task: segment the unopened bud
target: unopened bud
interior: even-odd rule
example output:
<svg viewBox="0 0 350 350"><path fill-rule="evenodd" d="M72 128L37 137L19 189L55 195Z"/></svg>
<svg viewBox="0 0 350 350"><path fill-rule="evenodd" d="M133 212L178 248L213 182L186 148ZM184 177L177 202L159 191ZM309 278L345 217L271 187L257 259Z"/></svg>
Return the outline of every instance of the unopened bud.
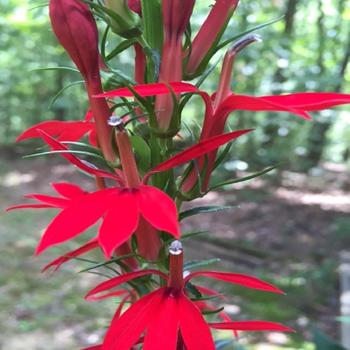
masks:
<svg viewBox="0 0 350 350"><path fill-rule="evenodd" d="M109 23L114 33L115 33L125 38L130 38L138 36L141 34L141 30L140 19L138 15L129 8L127 0L105 0L105 4L108 9L112 11L112 13L108 13L110 19Z"/></svg>
<svg viewBox="0 0 350 350"><path fill-rule="evenodd" d="M252 43L257 42L262 42L262 38L260 35L254 34L250 34L243 37L234 43L229 52L234 55L238 53L246 47Z"/></svg>

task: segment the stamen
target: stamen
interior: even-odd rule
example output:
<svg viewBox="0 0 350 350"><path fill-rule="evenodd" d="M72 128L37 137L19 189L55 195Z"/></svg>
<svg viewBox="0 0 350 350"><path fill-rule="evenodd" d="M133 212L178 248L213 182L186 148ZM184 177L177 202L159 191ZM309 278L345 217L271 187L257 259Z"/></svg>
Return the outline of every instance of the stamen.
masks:
<svg viewBox="0 0 350 350"><path fill-rule="evenodd" d="M250 34L243 37L239 40L233 44L233 45L229 51L230 53L235 55L236 54L252 43L257 42L262 42L262 38L260 35L256 34Z"/></svg>
<svg viewBox="0 0 350 350"><path fill-rule="evenodd" d="M172 255L180 255L183 251L182 243L178 240L176 240L172 242L169 247L169 253Z"/></svg>
<svg viewBox="0 0 350 350"><path fill-rule="evenodd" d="M108 122L107 122L109 126L115 127L119 127L123 126L123 122L121 118L117 116L113 115L108 118Z"/></svg>

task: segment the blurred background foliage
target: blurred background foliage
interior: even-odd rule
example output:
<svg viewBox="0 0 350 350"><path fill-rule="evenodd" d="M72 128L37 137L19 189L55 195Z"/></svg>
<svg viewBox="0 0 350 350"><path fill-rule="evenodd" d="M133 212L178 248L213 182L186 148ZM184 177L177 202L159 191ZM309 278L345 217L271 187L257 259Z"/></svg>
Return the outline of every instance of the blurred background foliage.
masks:
<svg viewBox="0 0 350 350"><path fill-rule="evenodd" d="M261 187L234 192L228 189L224 203L241 205L241 210L224 216L203 218L186 226L187 231L203 224L205 231L211 223L217 225L214 239L201 240L209 256L213 252L222 255L228 269L230 260L238 271L248 271L274 282L288 291L288 300L260 299L246 292L243 302L236 300L246 316L283 321L302 331L293 338L294 343L283 341L281 346L262 346L255 349L328 349L324 347L311 345L311 331L308 344L303 341L304 331L314 322L334 338L339 337L337 321L339 284L337 252L349 243L348 171L350 166L350 117L349 106L314 114L315 122L307 122L289 114L235 112L229 119L229 128L255 127L254 136L235 142L230 159L216 176L225 177L236 171L249 171L282 162L287 173L283 175L283 189L277 187L277 182L263 182ZM1 207L19 201L23 193L48 191L48 181L68 181L73 178L72 171L50 159L20 160L14 165L12 153L29 153L34 149L28 144L15 146L14 141L20 132L35 123L51 119L70 120L83 118L88 105L79 74L70 69L44 70L45 67L74 67L52 34L44 0L0 0L0 148L1 156L0 181ZM226 32L227 37L285 15L280 20L258 32L264 42L252 45L239 55L235 65L232 87L235 92L257 95L312 91L336 91L350 93L350 9L348 0L242 0ZM0 347L17 350L28 348L35 350L46 349L49 342L54 350L74 348L82 344L94 344L100 337L115 304L86 305L81 296L97 280L73 275L71 266L65 267L60 274L49 279L36 273L45 262L67 250L55 250L48 258L30 259L40 232L33 234L31 226L45 226L51 217L44 214L35 217L32 212L20 212L1 218L1 257L0 290L5 292L0 300L0 307L5 311L0 320L6 336L0 337ZM130 51L111 61L111 66L132 77L133 53ZM199 99L194 98L191 106L185 110L185 121L197 129L202 117ZM203 21L211 1L200 1L196 3L195 15L192 22L194 32ZM210 92L215 92L221 67L219 62L203 86ZM341 166L337 178L323 173L321 182L317 176L325 163ZM111 35L107 46L112 51L119 39ZM223 56L224 51L214 57L212 65ZM234 237L228 244L226 232ZM28 334L43 341L30 340ZM220 243L225 249L215 251ZM301 178L295 171L308 175ZM299 181L298 188L289 185ZM65 249L77 247L73 243ZM20 254L24 259L13 259ZM215 201L223 200L214 196Z"/></svg>

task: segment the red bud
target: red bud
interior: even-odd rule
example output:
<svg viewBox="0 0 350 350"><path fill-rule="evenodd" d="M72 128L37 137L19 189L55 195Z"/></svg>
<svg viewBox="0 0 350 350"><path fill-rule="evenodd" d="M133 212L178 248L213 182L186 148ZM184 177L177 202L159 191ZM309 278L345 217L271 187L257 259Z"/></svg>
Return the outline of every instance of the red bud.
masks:
<svg viewBox="0 0 350 350"><path fill-rule="evenodd" d="M79 0L51 0L49 6L50 17L53 30L59 41L68 53L85 79L89 81L99 76L98 34L96 24L92 14L88 6Z"/></svg>

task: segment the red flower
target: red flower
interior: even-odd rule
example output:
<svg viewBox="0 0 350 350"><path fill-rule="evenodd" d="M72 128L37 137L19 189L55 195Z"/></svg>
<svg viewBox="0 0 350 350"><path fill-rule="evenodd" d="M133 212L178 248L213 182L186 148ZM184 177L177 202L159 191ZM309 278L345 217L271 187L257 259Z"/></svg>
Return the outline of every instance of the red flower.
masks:
<svg viewBox="0 0 350 350"><path fill-rule="evenodd" d="M50 0L49 7L50 18L52 27L55 34L61 44L65 49L83 76L85 81L91 109L96 123L97 134L101 148L107 160L114 161L115 157L113 150L109 141L110 137L111 128L107 125L107 121L111 113L105 99L96 99L92 96L102 92L101 80L99 71L100 65L100 57L98 47L98 33L96 24L93 16L88 6L83 2L79 0Z"/></svg>
<svg viewBox="0 0 350 350"><path fill-rule="evenodd" d="M89 193L85 192L77 185L61 183L52 185L62 197L57 197L35 194L26 196L38 200L43 208L58 208L62 211L56 216L46 229L36 250L36 255L54 245L60 244L77 236L102 218L103 222L99 230L98 238L99 244L107 257L111 256L114 250L129 239L137 228L141 217L157 229L171 234L175 237L179 237L180 233L177 218L177 211L174 202L162 191L154 187L146 185L141 185L137 188L111 188ZM38 204L25 204L18 206L11 207L7 210L21 208L37 208Z"/></svg>
<svg viewBox="0 0 350 350"><path fill-rule="evenodd" d="M207 324L195 301L190 299L185 288L187 282L197 276L208 277L259 290L282 294L280 290L269 284L256 278L244 275L221 272L204 271L192 273L183 280L182 248L178 241L174 241L170 249L170 272L169 277L157 270L148 270L133 272L116 277L102 283L88 293L86 297L89 301L97 295L101 298L108 295L102 293L119 286L136 278L152 274L157 274L167 282L167 286L158 289L144 296L135 303L120 316L114 317L102 345L102 350L129 350L140 338L144 333L143 350L175 350L181 333L181 338L187 350L214 350L215 346L209 327L216 329L245 330L255 330L260 331L265 330L284 331L288 332L293 330L277 323L262 321L228 322Z"/></svg>
<svg viewBox="0 0 350 350"><path fill-rule="evenodd" d="M41 138L42 134L37 130L41 130L52 137L54 137L59 141L77 141L83 137L84 135L88 134L90 143L95 146L97 145L95 124L92 120L92 114L89 110L86 114L84 121L59 121L57 120L40 122L40 123L34 125L23 132L16 140L16 142L23 141L28 139L37 138Z"/></svg>

